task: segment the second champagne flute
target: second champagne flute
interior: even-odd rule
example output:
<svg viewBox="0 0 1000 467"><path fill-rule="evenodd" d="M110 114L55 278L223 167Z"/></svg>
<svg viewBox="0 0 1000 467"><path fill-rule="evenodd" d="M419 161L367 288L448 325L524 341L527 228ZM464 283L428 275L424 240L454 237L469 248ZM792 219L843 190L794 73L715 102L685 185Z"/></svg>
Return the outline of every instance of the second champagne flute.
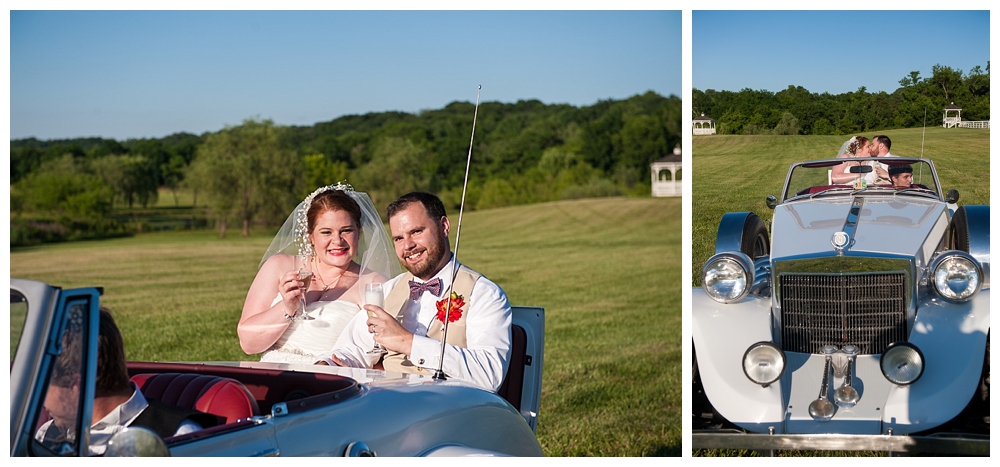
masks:
<svg viewBox="0 0 1000 467"><path fill-rule="evenodd" d="M384 295L382 283L366 283L365 289L364 300L365 304L377 306L384 309ZM374 348L367 353L372 354L383 354L388 352L380 343L376 342ZM373 312L367 312L370 316L374 317Z"/></svg>

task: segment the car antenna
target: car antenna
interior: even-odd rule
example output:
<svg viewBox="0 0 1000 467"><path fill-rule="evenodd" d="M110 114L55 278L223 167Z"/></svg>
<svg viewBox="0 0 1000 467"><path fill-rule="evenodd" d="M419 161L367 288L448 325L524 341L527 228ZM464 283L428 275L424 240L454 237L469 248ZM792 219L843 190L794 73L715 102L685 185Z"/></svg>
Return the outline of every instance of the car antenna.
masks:
<svg viewBox="0 0 1000 467"><path fill-rule="evenodd" d="M458 272L457 267L457 260L459 248L460 235L468 182L469 170L471 163L471 157L473 146L478 109L480 101L481 85L478 85L477 97L474 115L470 145L468 153L459 214L454 251L452 257L452 278L445 296L447 301L443 320L444 329L441 342L441 349L438 367L435 371L433 378L436 380L443 380L447 379L443 371L443 364L445 351L447 346L446 342L451 307L453 302L451 299L453 291L454 282Z"/></svg>
<svg viewBox="0 0 1000 467"><path fill-rule="evenodd" d="M920 157L923 158L924 138L926 127L926 117L927 109L925 105L924 119L923 124L922 137L921 146Z"/></svg>

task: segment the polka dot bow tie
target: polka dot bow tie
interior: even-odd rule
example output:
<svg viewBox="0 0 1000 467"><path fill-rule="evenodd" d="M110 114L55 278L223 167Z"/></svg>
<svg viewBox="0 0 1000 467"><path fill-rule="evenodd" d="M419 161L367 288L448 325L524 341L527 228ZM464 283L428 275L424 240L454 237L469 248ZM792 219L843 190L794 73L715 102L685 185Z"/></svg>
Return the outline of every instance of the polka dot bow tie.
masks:
<svg viewBox="0 0 1000 467"><path fill-rule="evenodd" d="M417 302L423 293L423 292L427 291L436 297L440 294L442 286L442 282L440 278L436 278L428 282L420 283L413 281L409 281L410 295L410 299Z"/></svg>

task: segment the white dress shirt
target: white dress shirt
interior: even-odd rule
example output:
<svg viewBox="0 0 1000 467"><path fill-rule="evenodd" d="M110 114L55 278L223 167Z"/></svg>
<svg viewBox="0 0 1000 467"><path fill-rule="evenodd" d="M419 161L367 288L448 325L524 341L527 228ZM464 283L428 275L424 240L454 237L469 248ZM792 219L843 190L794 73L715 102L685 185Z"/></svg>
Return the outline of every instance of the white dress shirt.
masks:
<svg viewBox="0 0 1000 467"><path fill-rule="evenodd" d="M501 288L482 275L477 281L468 300L470 305L466 319L466 332L467 348L450 345L445 346L445 354L443 370L448 377L467 381L479 387L495 392L500 386L505 375L510 356L511 336L511 309L507 297ZM433 277L442 279L440 298L425 291L417 302L407 298L402 310L402 326L414 334L409 360L415 364L433 371L438 368L441 354L441 342L426 336L428 326L441 325L437 318L436 302L446 295L451 284L453 264L450 260L447 265ZM368 313L363 309L349 323L330 353L351 367L370 368L378 361L379 355L367 355L375 343L366 323ZM384 288L386 295L406 275L402 274L386 282Z"/></svg>
<svg viewBox="0 0 1000 467"><path fill-rule="evenodd" d="M888 171L888 165L877 161L869 161L865 163L873 168L872 172L867 173L863 176L869 186L870 185L874 184L878 177L875 169L880 167L884 170ZM883 156L879 157L898 157L898 156L888 153Z"/></svg>

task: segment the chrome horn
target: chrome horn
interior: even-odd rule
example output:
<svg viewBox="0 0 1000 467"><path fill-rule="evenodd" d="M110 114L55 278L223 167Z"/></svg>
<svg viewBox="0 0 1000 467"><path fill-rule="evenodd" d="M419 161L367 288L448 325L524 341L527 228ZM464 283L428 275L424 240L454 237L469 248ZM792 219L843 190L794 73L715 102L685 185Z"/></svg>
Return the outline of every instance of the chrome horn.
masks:
<svg viewBox="0 0 1000 467"><path fill-rule="evenodd" d="M835 409L832 403L826 398L829 390L829 378L832 368L832 354L837 351L836 347L829 345L825 345L822 350L825 355L826 353L824 372L819 397L810 404L808 410L811 417L816 420L822 422L829 421L834 415Z"/></svg>
<svg viewBox="0 0 1000 467"><path fill-rule="evenodd" d="M838 406L844 408L851 408L855 406L860 398L858 391L852 386L854 361L859 350L857 346L853 345L847 345L841 350L847 356L846 369L842 386L835 391L834 398Z"/></svg>

